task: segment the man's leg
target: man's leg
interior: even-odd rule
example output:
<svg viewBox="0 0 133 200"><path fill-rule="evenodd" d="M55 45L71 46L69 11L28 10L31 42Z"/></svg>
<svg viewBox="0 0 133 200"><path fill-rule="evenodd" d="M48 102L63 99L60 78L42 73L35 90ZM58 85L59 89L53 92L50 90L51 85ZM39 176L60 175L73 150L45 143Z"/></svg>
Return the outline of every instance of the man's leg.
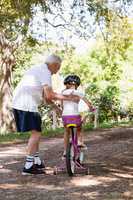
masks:
<svg viewBox="0 0 133 200"><path fill-rule="evenodd" d="M30 140L29 138L27 150L27 155L35 155L35 153L39 151L39 144L41 136L41 132L35 131L37 130L32 130L31 133Z"/></svg>
<svg viewBox="0 0 133 200"><path fill-rule="evenodd" d="M35 174L42 173L42 171L38 171L38 170L34 168L34 164L35 158L34 156L39 149L39 143L41 135L41 132L35 131L37 130L33 130L32 129L30 138L28 142L27 153L26 162L23 170L23 174L27 173L30 174ZM40 160L39 156L38 159Z"/></svg>

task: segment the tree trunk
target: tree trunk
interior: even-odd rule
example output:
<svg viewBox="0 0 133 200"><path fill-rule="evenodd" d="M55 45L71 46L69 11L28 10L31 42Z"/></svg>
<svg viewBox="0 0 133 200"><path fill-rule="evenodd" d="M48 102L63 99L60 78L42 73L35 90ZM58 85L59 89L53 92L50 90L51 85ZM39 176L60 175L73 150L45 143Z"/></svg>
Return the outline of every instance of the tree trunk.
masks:
<svg viewBox="0 0 133 200"><path fill-rule="evenodd" d="M99 108L97 108L95 113L94 114L94 127L95 129L99 127L99 120L98 122L99 116Z"/></svg>
<svg viewBox="0 0 133 200"><path fill-rule="evenodd" d="M57 127L57 117L55 109L53 109L52 112L52 128L54 131Z"/></svg>
<svg viewBox="0 0 133 200"><path fill-rule="evenodd" d="M3 134L13 131L15 129L11 105L12 99L12 95L11 78L13 65L15 64L15 60L14 53L16 49L16 45L8 41L5 36L3 32L0 32L0 133Z"/></svg>

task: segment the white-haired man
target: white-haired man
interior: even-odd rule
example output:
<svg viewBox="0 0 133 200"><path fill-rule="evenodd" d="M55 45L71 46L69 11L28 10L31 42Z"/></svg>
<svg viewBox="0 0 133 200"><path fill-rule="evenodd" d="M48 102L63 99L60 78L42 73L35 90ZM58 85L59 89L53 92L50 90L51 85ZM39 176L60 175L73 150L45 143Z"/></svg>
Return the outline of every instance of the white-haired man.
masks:
<svg viewBox="0 0 133 200"><path fill-rule="evenodd" d="M52 89L51 78L52 74L56 74L60 68L61 64L61 58L55 55L51 55L46 58L45 63L38 66L35 66L26 71L22 79L19 83L14 92L13 97L13 111L17 129L18 132L26 132L30 131L31 135L28 142L27 151L26 161L23 170L23 174L39 174L44 173L43 168L45 168L44 163L40 158L39 155L39 143L41 135L41 118L38 111L38 107L41 103L43 99L45 103L52 103L54 99L55 100L70 100L76 101L76 97L72 95L68 96L67 97L60 94L55 93Z"/></svg>

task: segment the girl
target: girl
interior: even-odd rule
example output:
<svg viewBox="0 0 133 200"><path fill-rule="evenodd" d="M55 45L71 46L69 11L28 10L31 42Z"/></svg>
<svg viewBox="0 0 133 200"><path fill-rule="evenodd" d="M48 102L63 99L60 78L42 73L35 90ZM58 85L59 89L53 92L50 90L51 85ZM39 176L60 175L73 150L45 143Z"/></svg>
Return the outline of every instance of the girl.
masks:
<svg viewBox="0 0 133 200"><path fill-rule="evenodd" d="M81 82L79 77L76 75L68 75L64 80L64 85L67 87L63 90L62 94L65 96L66 94L66 96L71 94L75 95L79 97L77 101L78 102L74 102L65 100L62 101L63 112L62 113L62 117L65 130L64 137L64 151L63 155L65 158L66 152L66 150L69 138L69 129L65 126L70 123L74 123L77 125L78 139L78 145L82 146L80 147L85 147L85 145L83 142L83 135L81 131L82 121L78 108L78 105L81 98L87 105L92 112L94 109L90 101L89 101L85 98L84 94L83 94L77 90Z"/></svg>

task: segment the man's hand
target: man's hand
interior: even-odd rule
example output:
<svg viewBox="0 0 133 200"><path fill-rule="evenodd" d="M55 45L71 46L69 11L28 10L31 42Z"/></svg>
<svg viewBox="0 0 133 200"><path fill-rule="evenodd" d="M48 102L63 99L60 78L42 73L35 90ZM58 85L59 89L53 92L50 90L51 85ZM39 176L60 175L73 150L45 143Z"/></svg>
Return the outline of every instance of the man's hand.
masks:
<svg viewBox="0 0 133 200"><path fill-rule="evenodd" d="M57 105L58 108L55 109L57 114L59 117L62 116L62 111Z"/></svg>
<svg viewBox="0 0 133 200"><path fill-rule="evenodd" d="M50 105L53 103L51 100L45 98L44 101L44 103L46 103Z"/></svg>
<svg viewBox="0 0 133 200"><path fill-rule="evenodd" d="M45 85L43 89L43 98L45 102L46 100L46 103L51 104L53 97L53 92L52 88L47 85Z"/></svg>
<svg viewBox="0 0 133 200"><path fill-rule="evenodd" d="M59 106L54 103L53 103L52 107L54 108L57 114L57 115L61 116L62 114L62 110Z"/></svg>
<svg viewBox="0 0 133 200"><path fill-rule="evenodd" d="M50 105L51 105L52 108L56 111L57 115L61 116L62 115L62 111L60 107L58 105L57 106L55 102L49 100L49 101L46 102Z"/></svg>

